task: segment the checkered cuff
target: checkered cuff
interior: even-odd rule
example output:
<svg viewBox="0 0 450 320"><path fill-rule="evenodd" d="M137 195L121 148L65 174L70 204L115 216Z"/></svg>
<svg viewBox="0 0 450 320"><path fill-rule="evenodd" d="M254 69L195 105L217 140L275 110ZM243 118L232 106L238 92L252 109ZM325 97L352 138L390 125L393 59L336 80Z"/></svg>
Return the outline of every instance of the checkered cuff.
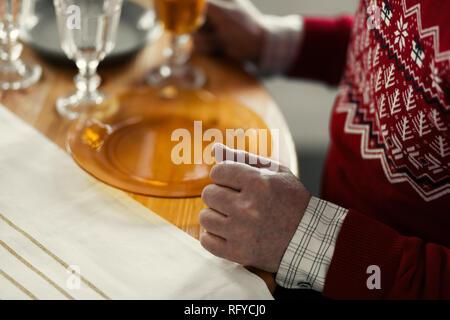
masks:
<svg viewBox="0 0 450 320"><path fill-rule="evenodd" d="M262 74L281 74L287 71L297 57L299 47L303 37L303 18L297 15L293 15L281 17L279 16L264 15L262 18L262 24L266 32L266 36L264 48L258 66L257 64L258 71Z"/></svg>
<svg viewBox="0 0 450 320"><path fill-rule="evenodd" d="M321 292L323 291L326 276L334 251L338 235L348 210L318 198L312 197L310 201L303 217L283 257L277 273L276 280L277 284L285 288L310 289Z"/></svg>

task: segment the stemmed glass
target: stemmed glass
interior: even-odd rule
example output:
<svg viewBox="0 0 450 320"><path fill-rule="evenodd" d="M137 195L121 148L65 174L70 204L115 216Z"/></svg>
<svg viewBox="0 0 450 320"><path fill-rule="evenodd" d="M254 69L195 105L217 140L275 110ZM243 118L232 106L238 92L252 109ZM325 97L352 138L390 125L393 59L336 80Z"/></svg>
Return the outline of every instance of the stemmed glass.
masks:
<svg viewBox="0 0 450 320"><path fill-rule="evenodd" d="M105 95L97 90L102 80L97 73L97 68L100 62L113 50L121 13L122 4L123 0L54 0L61 44L62 49L69 58L75 61L79 71L78 75L74 79L77 90L75 93L59 98L56 103L57 112L70 119L78 118L82 112L90 112L101 111L105 106L101 104L105 99Z"/></svg>
<svg viewBox="0 0 450 320"><path fill-rule="evenodd" d="M155 0L154 4L158 20L164 26L165 30L171 33L171 42L170 47L165 50L164 54L167 62L150 72L147 79L148 83L153 86L162 88L170 86L186 89L196 89L202 87L206 81L206 76L202 69L187 63L190 57L191 33L202 25L205 18L206 4L206 0Z"/></svg>
<svg viewBox="0 0 450 320"><path fill-rule="evenodd" d="M28 87L38 81L41 75L42 71L40 66L20 60L23 46L18 41L21 30L28 27L33 20L34 6L34 0L1 0L0 6L0 88L4 90L16 90Z"/></svg>

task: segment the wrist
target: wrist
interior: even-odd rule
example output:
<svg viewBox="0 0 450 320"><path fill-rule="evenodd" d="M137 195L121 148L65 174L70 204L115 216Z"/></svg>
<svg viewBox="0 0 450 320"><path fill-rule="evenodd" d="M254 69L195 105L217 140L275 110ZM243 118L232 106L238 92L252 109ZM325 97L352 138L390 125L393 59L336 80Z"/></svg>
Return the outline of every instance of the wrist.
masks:
<svg viewBox="0 0 450 320"><path fill-rule="evenodd" d="M276 260L276 265L272 268L271 272L276 273L280 266L282 259L285 255L287 249L298 229L299 224L300 224L313 196L305 189L305 192L300 193L298 198L302 198L302 202L298 207L296 219L293 222L291 228L288 229L286 233L286 238L283 245L281 249L280 255L277 261Z"/></svg>
<svg viewBox="0 0 450 320"><path fill-rule="evenodd" d="M259 71L264 74L284 73L289 69L296 59L303 37L303 19L300 15L280 16L264 15L261 19L261 23L263 31L263 40L262 49L257 64Z"/></svg>
<svg viewBox="0 0 450 320"><path fill-rule="evenodd" d="M254 39L253 40L251 44L252 48L248 57L247 58L247 62L249 62L255 65L258 65L262 58L263 53L267 39L268 35L266 29L263 27L258 25L254 27L252 39Z"/></svg>

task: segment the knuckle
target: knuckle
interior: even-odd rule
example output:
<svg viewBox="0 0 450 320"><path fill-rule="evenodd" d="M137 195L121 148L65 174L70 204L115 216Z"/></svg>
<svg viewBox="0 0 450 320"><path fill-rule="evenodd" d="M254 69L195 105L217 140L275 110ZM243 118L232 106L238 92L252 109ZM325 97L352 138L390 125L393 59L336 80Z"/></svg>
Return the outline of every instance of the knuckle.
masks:
<svg viewBox="0 0 450 320"><path fill-rule="evenodd" d="M222 162L215 164L210 171L210 178L213 180L217 179L219 177L223 174L223 172L225 169L226 163Z"/></svg>
<svg viewBox="0 0 450 320"><path fill-rule="evenodd" d="M209 236L207 233L202 233L200 236L200 243L205 250L212 252L213 249L212 248L210 243Z"/></svg>
<svg viewBox="0 0 450 320"><path fill-rule="evenodd" d="M213 178L215 177L217 173L217 169L219 165L220 164L216 164L211 168L210 173L209 175L211 179L215 179Z"/></svg>
<svg viewBox="0 0 450 320"><path fill-rule="evenodd" d="M243 178L249 186L253 187L259 185L261 181L261 176L257 171L249 170L242 176L242 180Z"/></svg>
<svg viewBox="0 0 450 320"><path fill-rule="evenodd" d="M209 251L213 249L213 248L210 236L208 233L202 233L200 237L200 242L203 247Z"/></svg>
<svg viewBox="0 0 450 320"><path fill-rule="evenodd" d="M208 210L206 209L202 209L204 210L201 210L198 217L199 223L201 226L205 227L208 223Z"/></svg>
<svg viewBox="0 0 450 320"><path fill-rule="evenodd" d="M262 175L260 178L260 184L263 192L266 192L271 193L279 189L280 186L279 185L278 180L276 175Z"/></svg>
<svg viewBox="0 0 450 320"><path fill-rule="evenodd" d="M253 210L255 206L254 207L254 203L252 199L246 198L248 199L241 199L243 200L239 201L238 206L239 210L245 213L246 212Z"/></svg>
<svg viewBox="0 0 450 320"><path fill-rule="evenodd" d="M275 174L261 174L260 177L261 183L268 187L269 186L273 183Z"/></svg>
<svg viewBox="0 0 450 320"><path fill-rule="evenodd" d="M203 189L201 197L202 199L205 203L210 202L212 197L214 193L215 187L215 185L211 184L209 185L208 185Z"/></svg>
<svg viewBox="0 0 450 320"><path fill-rule="evenodd" d="M200 243L204 249L208 251L214 255L224 258L226 257L226 248L222 247L216 245L209 234L207 233L202 233L200 236Z"/></svg>

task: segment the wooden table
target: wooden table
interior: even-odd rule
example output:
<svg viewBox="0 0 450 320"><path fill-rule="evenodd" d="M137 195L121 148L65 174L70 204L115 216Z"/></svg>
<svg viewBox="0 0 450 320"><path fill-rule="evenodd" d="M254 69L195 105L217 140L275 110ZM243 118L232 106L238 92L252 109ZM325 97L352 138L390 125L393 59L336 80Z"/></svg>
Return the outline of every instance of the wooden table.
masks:
<svg viewBox="0 0 450 320"><path fill-rule="evenodd" d="M38 62L43 67L43 75L40 82L25 90L0 92L0 103L7 107L26 122L34 127L59 146L64 149L65 134L70 123L57 114L54 106L57 97L74 90L73 78L76 73L76 69L45 63L26 47L22 58ZM208 58L194 55L193 63L200 65L207 73L209 78L206 88L219 96L230 96L251 108L263 118L270 129L279 129L279 152L281 162L289 167L294 173L298 174L296 154L292 138L285 121L273 99L269 96L257 80L229 61ZM101 69L100 74L103 80L102 91L111 93L125 90L144 83L144 78L147 72L162 61L162 49L168 39L164 37L155 44L149 46L139 53L135 59L122 65ZM154 212L167 220L192 236L198 239L200 234L200 226L198 222L198 212L206 207L200 198L175 199L148 197L128 194ZM265 280L269 288L273 292L275 284L273 275L251 269Z"/></svg>

